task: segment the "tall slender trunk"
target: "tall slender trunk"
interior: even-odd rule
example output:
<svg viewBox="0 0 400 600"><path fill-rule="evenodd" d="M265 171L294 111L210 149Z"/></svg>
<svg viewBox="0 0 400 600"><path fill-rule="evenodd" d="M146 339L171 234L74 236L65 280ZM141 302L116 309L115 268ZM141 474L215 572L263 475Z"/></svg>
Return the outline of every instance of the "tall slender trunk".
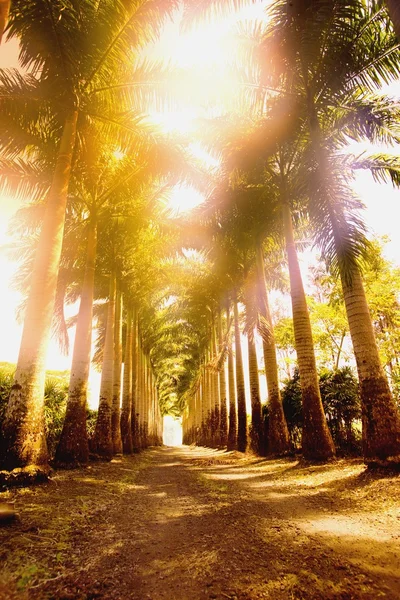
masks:
<svg viewBox="0 0 400 600"><path fill-rule="evenodd" d="M302 394L303 416L302 448L304 457L309 460L323 461L332 458L335 454L334 445L326 421L320 394L316 365L310 319L294 240L290 208L284 192L282 190L282 209L288 261L292 306L294 333Z"/></svg>
<svg viewBox="0 0 400 600"><path fill-rule="evenodd" d="M138 418L139 397L138 386L138 318L136 306L135 308L134 306L132 318L132 395L131 418L132 441L133 447L133 451L137 451L139 447Z"/></svg>
<svg viewBox="0 0 400 600"><path fill-rule="evenodd" d="M220 445L224 448L227 444L228 425L227 418L227 403L226 380L225 366L226 362L225 357L221 365L219 373L220 404L220 414L219 437ZM222 312L220 309L218 317L218 336L219 352L225 352L223 337L222 316Z"/></svg>
<svg viewBox="0 0 400 600"><path fill-rule="evenodd" d="M394 401L381 363L359 268L355 263L349 268L343 259L343 241L333 205L328 205L329 216L333 232L336 254L339 259L339 267L347 315L360 382L363 426L363 453L367 463L385 461L389 458L400 464L400 416ZM327 157L322 141L322 134L314 99L310 89L306 84L308 104L308 118L314 152L318 161L319 193L324 194L325 179L328 173ZM400 16L400 8L394 9L394 4L390 7L394 10L393 17Z"/></svg>
<svg viewBox="0 0 400 600"><path fill-rule="evenodd" d="M211 446L212 442L212 410L213 388L213 384L211 370L210 368L211 352L210 348L208 348L206 356L206 370L205 374L206 378L206 409L207 413L205 427L205 445Z"/></svg>
<svg viewBox="0 0 400 600"><path fill-rule="evenodd" d="M55 457L56 463L66 465L84 464L88 462L89 456L89 451L86 424L88 382L91 362L92 328L95 269L97 246L97 223L94 217L90 220L88 232L86 263L76 330L70 376L68 397L66 413L61 436Z"/></svg>
<svg viewBox="0 0 400 600"><path fill-rule="evenodd" d="M269 305L268 294L266 285L264 263L264 256L261 242L257 248L256 263L257 267L258 285L259 312L264 319L269 334L263 336L263 346L264 362L268 394L268 429L265 449L268 453L280 455L290 452L290 437L283 409L279 385L278 365L273 325Z"/></svg>
<svg viewBox="0 0 400 600"><path fill-rule="evenodd" d="M249 381L250 385L251 409L250 446L253 452L260 454L263 447L263 442L262 419L260 393L258 367L255 343L255 339L249 334L247 338L248 346Z"/></svg>
<svg viewBox="0 0 400 600"><path fill-rule="evenodd" d="M122 445L124 454L131 454L133 450L132 427L131 423L132 413L132 361L133 329L132 309L128 306L127 308L126 340L125 347L123 385L122 404L121 417L121 429Z"/></svg>
<svg viewBox="0 0 400 600"><path fill-rule="evenodd" d="M107 316L106 334L104 346L103 357L98 414L93 442L93 449L95 453L104 458L111 459L113 454L113 448L111 420L112 414L113 381L114 367L114 331L115 315L116 293L116 279L114 271L110 277L110 286Z"/></svg>
<svg viewBox="0 0 400 600"><path fill-rule="evenodd" d="M201 434L202 411L203 399L202 389L203 383L202 377L200 374L200 380L198 389L197 393L196 404L196 408L195 431L195 435L194 442L196 445L199 444L199 438ZM201 364L200 367L201 369Z"/></svg>
<svg viewBox="0 0 400 600"><path fill-rule="evenodd" d="M211 371L213 388L212 409L212 444L214 448L220 446L220 408L221 402L219 384L219 372L216 370ZM212 322L212 359L214 363L214 368L217 358L217 325L215 320L215 316L213 313Z"/></svg>
<svg viewBox="0 0 400 600"><path fill-rule="evenodd" d="M148 447L149 443L148 436L149 412L149 407L150 401L149 397L148 376L148 356L146 352L144 352L143 379L144 398L143 417L143 427L144 447Z"/></svg>
<svg viewBox="0 0 400 600"><path fill-rule="evenodd" d="M241 345L237 299L235 297L234 304L234 321L235 341L236 375L237 405L238 426L237 445L237 449L242 452L245 452L247 447L247 419L246 408L245 389L243 365Z"/></svg>
<svg viewBox="0 0 400 600"><path fill-rule="evenodd" d="M1 443L0 461L5 468L10 469L31 464L44 465L49 461L44 426L44 399L45 365L52 320L63 237L68 188L70 177L72 159L76 137L76 128L78 113L74 110L67 119L64 126L51 187L48 197L44 219L34 263L21 343L16 371L3 425L3 435Z"/></svg>
<svg viewBox="0 0 400 600"><path fill-rule="evenodd" d="M139 329L138 327L138 331L137 360L137 398L136 413L137 421L136 425L137 431L137 447L140 448L144 447L143 432L143 410L144 400L143 377L143 355L140 336Z"/></svg>
<svg viewBox="0 0 400 600"><path fill-rule="evenodd" d="M122 444L120 418L121 388L122 347L122 296L121 291L117 288L116 297L115 324L114 327L114 361L112 411L112 428L113 450L114 454L122 454Z"/></svg>
<svg viewBox="0 0 400 600"><path fill-rule="evenodd" d="M206 364L207 364L207 352L204 356L204 361L202 367L202 391L201 414L201 421L200 428L199 437L198 441L200 445L205 445L206 443L207 424L208 404L208 376Z"/></svg>
<svg viewBox="0 0 400 600"><path fill-rule="evenodd" d="M389 14L394 26L398 41L400 41L400 4L398 0L386 0L386 4Z"/></svg>
<svg viewBox="0 0 400 600"><path fill-rule="evenodd" d="M342 284L347 315L357 366L361 390L363 436L363 451L366 462L371 463L383 461L391 458L400 463L400 416L390 391L389 385L381 364L365 293L360 273L357 267L352 268L351 278L341 273Z"/></svg>
<svg viewBox="0 0 400 600"><path fill-rule="evenodd" d="M234 360L232 344L232 335L229 333L228 348L228 382L229 404L228 431L227 449L232 450L237 449L237 430L238 426L237 419L237 408L236 391L234 367ZM228 324L230 320L230 308L228 303L226 311L227 317Z"/></svg>
<svg viewBox="0 0 400 600"><path fill-rule="evenodd" d="M148 354L148 371L147 376L148 398L148 408L147 412L148 416L147 423L148 421L147 431L148 441L148 445L153 445L153 441L152 437L153 431L153 418L154 400L153 393L152 376L152 371L150 357Z"/></svg>

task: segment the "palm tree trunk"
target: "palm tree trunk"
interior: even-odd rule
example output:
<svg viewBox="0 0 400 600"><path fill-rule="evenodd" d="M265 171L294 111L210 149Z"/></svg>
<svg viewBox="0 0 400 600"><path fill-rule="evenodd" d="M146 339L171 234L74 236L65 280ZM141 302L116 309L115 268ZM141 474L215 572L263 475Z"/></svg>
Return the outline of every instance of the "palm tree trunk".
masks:
<svg viewBox="0 0 400 600"><path fill-rule="evenodd" d="M142 412L143 416L143 447L146 448L148 447L148 429L149 407L149 399L148 376L148 358L147 354L143 350L143 368L142 372L143 382L143 408Z"/></svg>
<svg viewBox="0 0 400 600"><path fill-rule="evenodd" d="M114 332L114 362L113 385L112 414L112 428L113 450L114 454L122 454L122 444L120 418L121 386L122 349L122 296L120 290L117 290L116 295L116 306Z"/></svg>
<svg viewBox="0 0 400 600"><path fill-rule="evenodd" d="M144 448L143 427L143 407L144 403L143 374L143 355L139 331L138 329L137 366L137 404L136 408L137 424L137 444L139 449Z"/></svg>
<svg viewBox="0 0 400 600"><path fill-rule="evenodd" d="M228 350L228 382L229 404L228 433L227 450L233 450L237 449L237 409L236 392L234 368L234 361L232 343L232 337L229 333ZM230 308L228 303L226 311L227 315L227 321L229 324L230 316Z"/></svg>
<svg viewBox="0 0 400 600"><path fill-rule="evenodd" d="M205 445L206 443L207 419L208 405L208 375L206 366L207 362L207 353L204 357L204 362L202 366L202 381L201 416L200 433L198 441L200 445Z"/></svg>
<svg viewBox="0 0 400 600"><path fill-rule="evenodd" d="M65 122L51 187L47 201L46 209L33 269L21 343L16 371L3 425L3 435L1 443L1 462L6 469L11 469L32 464L47 465L48 455L44 426L44 400L45 366L55 299L64 228L66 206L72 159L75 143L78 112L74 110Z"/></svg>
<svg viewBox="0 0 400 600"><path fill-rule="evenodd" d="M121 432L123 452L125 454L131 454L133 450L132 429L131 421L132 415L132 361L133 329L132 309L128 307L127 313L126 337L124 363L123 388L121 418Z"/></svg>
<svg viewBox="0 0 400 600"><path fill-rule="evenodd" d="M213 388L212 409L212 447L219 447L221 442L220 441L220 407L221 403L219 385L219 372L215 370L211 371ZM217 357L217 341L216 337L217 335L215 318L213 314L212 321L212 358L214 363L214 367Z"/></svg>
<svg viewBox="0 0 400 600"><path fill-rule="evenodd" d="M386 0L386 4L389 14L394 26L398 41L400 41L400 4L398 0Z"/></svg>
<svg viewBox="0 0 400 600"><path fill-rule="evenodd" d="M210 367L211 355L211 349L209 348L206 355L206 369L205 373L206 379L206 412L205 435L205 446L212 446L212 412L213 390L213 383L211 371Z"/></svg>
<svg viewBox="0 0 400 600"><path fill-rule="evenodd" d="M257 454L260 454L263 446L262 418L259 381L258 367L255 343L255 339L248 335L247 339L248 345L249 380L250 386L251 410L250 449Z"/></svg>
<svg viewBox="0 0 400 600"><path fill-rule="evenodd" d="M8 16L11 2L9 1L11 0L0 0L0 45L1 45L3 33L7 25Z"/></svg>
<svg viewBox="0 0 400 600"><path fill-rule="evenodd" d="M228 423L227 420L227 405L226 382L225 364L227 360L223 359L219 373L220 404L220 418L219 437L220 445L224 448L227 444ZM219 352L223 352L225 350L223 347L223 339L222 316L222 311L219 311L218 320L218 334Z"/></svg>
<svg viewBox="0 0 400 600"><path fill-rule="evenodd" d="M302 394L303 416L302 447L304 457L308 460L324 461L332 458L335 454L334 445L326 421L320 394L316 365L310 319L294 240L290 207L283 193L282 209L289 271L292 306L294 333Z"/></svg>
<svg viewBox="0 0 400 600"><path fill-rule="evenodd" d="M278 365L273 325L269 306L268 295L266 285L264 265L264 256L261 244L258 244L256 260L258 280L259 298L259 310L261 315L265 320L266 325L268 329L268 336L263 335L263 346L264 362L268 393L268 430L265 450L271 454L283 455L290 451L290 437L283 409L279 386Z"/></svg>
<svg viewBox="0 0 400 600"><path fill-rule="evenodd" d="M238 424L237 449L242 452L245 452L247 447L247 417L246 408L245 389L242 354L239 324L238 309L237 301L235 297L234 304L234 318L235 340L236 373L237 406Z"/></svg>
<svg viewBox="0 0 400 600"><path fill-rule="evenodd" d="M132 395L131 418L133 452L138 451L139 447L138 418L138 408L139 404L138 400L139 396L138 385L138 325L137 310L135 306L133 310L132 321L133 321L132 326Z"/></svg>
<svg viewBox="0 0 400 600"><path fill-rule="evenodd" d="M113 454L112 428L111 424L112 412L113 384L114 364L114 335L116 292L116 279L114 271L110 277L110 286L107 316L106 334L104 346L100 392L99 406L93 443L93 449L96 454L106 459L111 459Z"/></svg>
<svg viewBox="0 0 400 600"><path fill-rule="evenodd" d="M379 355L361 276L357 267L353 267L350 278L341 272L342 284L347 315L357 366L361 390L363 433L363 449L364 457L367 463L385 461L396 456L396 462L400 462L400 421L399 412L392 397L389 386L380 361Z"/></svg>
<svg viewBox="0 0 400 600"><path fill-rule="evenodd" d="M66 413L61 436L55 457L56 463L66 465L86 464L89 459L89 449L86 426L87 396L91 357L93 304L96 254L97 250L97 222L93 217L89 224L86 263L76 330L70 376L69 389Z"/></svg>

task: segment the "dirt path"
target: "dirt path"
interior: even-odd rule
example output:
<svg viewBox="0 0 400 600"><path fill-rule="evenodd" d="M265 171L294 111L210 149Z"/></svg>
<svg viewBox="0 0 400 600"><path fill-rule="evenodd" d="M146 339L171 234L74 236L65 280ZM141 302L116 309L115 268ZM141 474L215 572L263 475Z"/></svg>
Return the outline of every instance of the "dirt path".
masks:
<svg viewBox="0 0 400 600"><path fill-rule="evenodd" d="M205 600L210 598L251 600L262 597L273 600L308 599L400 599L400 477L366 473L359 461L342 461L329 466L309 467L286 460L270 461L207 449L183 447L152 449L139 455L71 472L59 472L50 484L6 494L6 498L15 500L20 522L0 529L0 564L4 565L0 587L0 599L25 598L31 600L87 600L97 598L109 600Z"/></svg>

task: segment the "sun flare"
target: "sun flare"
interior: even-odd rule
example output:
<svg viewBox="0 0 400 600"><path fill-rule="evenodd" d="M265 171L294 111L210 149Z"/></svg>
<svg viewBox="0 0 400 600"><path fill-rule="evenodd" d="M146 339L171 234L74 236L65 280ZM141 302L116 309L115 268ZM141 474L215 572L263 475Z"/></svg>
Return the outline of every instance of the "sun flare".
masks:
<svg viewBox="0 0 400 600"><path fill-rule="evenodd" d="M184 184L180 184L173 187L170 194L167 206L174 216L178 215L182 213L188 212L201 204L204 200L204 196L199 191L192 187Z"/></svg>

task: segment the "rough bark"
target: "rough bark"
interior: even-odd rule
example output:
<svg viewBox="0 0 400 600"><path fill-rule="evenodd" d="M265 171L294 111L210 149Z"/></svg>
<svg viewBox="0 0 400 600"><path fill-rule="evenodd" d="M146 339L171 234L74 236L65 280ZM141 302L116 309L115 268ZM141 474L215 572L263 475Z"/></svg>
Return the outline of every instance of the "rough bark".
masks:
<svg viewBox="0 0 400 600"><path fill-rule="evenodd" d="M248 353L249 373L251 408L250 446L252 451L258 454L261 453L263 446L263 440L262 421L261 406L258 367L256 351L255 340L248 336Z"/></svg>
<svg viewBox="0 0 400 600"><path fill-rule="evenodd" d="M200 430L198 440L199 445L205 445L206 443L207 415L208 408L207 401L209 392L208 391L208 377L206 365L207 361L207 355L205 355L204 360L202 367L202 380L201 409L201 417Z"/></svg>
<svg viewBox="0 0 400 600"><path fill-rule="evenodd" d="M386 4L389 14L394 26L398 41L400 41L400 4L399 0L386 0Z"/></svg>
<svg viewBox="0 0 400 600"><path fill-rule="evenodd" d="M132 311L128 306L127 313L126 336L124 363L123 390L122 399L121 422L121 432L123 452L125 454L131 454L133 450L132 423L132 361L133 329Z"/></svg>
<svg viewBox="0 0 400 600"><path fill-rule="evenodd" d="M232 450L237 449L237 408L236 391L234 367L234 359L232 345L232 336L229 334L228 347L228 382L229 404L228 427L228 434L227 449ZM228 304L227 309L227 321L229 324L230 316L230 308Z"/></svg>
<svg viewBox="0 0 400 600"><path fill-rule="evenodd" d="M106 334L103 353L102 374L101 378L100 393L98 413L93 441L93 451L98 455L106 459L111 459L113 454L113 447L111 421L112 409L113 385L114 357L114 331L115 315L116 293L116 283L115 272L110 275L110 286L107 316Z"/></svg>
<svg viewBox="0 0 400 600"><path fill-rule="evenodd" d="M44 403L45 364L55 300L58 273L62 247L68 187L70 178L71 165L76 136L76 126L78 114L75 110L66 120L57 157L51 188L48 196L44 220L35 257L35 261L32 274L21 343L16 371L3 425L3 435L1 443L1 463L7 469L34 464L47 464L48 454L45 436L43 407Z"/></svg>
<svg viewBox="0 0 400 600"><path fill-rule="evenodd" d="M116 295L115 321L114 330L114 362L113 367L114 371L113 376L112 420L112 428L113 450L114 454L122 454L122 443L120 418L121 390L121 378L122 356L122 296L120 290L117 290Z"/></svg>
<svg viewBox="0 0 400 600"><path fill-rule="evenodd" d="M240 334L238 308L236 299L234 302L234 324L235 336L236 380L237 402L238 431L237 438L237 449L242 452L245 452L247 448L247 419L246 408L245 389L243 365Z"/></svg>
<svg viewBox="0 0 400 600"><path fill-rule="evenodd" d="M264 262L264 254L260 243L257 249L257 262L259 310L261 316L263 317L268 328L268 335L263 335L263 344L264 364L267 383L269 416L268 417L268 430L265 450L270 454L283 455L290 451L290 437L283 409L279 386L278 365L273 325L270 311L265 277Z"/></svg>
<svg viewBox="0 0 400 600"><path fill-rule="evenodd" d="M211 359L211 350L208 348L206 356L206 368L205 375L206 381L205 394L206 414L206 418L204 426L204 437L205 445L211 446L212 442L212 410L213 388L213 383L211 371L209 364Z"/></svg>
<svg viewBox="0 0 400 600"><path fill-rule="evenodd" d="M211 371L213 391L212 404L212 447L218 447L221 445L220 436L220 410L221 402L219 384L219 372L216 370ZM217 358L217 335L215 319L213 315L212 324L212 359L215 367L215 365Z"/></svg>
<svg viewBox="0 0 400 600"><path fill-rule="evenodd" d="M351 277L341 274L342 284L347 315L357 366L361 391L363 433L362 431L364 459L368 463L387 461L400 463L400 417L399 412L395 404L385 375L380 360L361 276L357 267L353 267Z"/></svg>
<svg viewBox="0 0 400 600"><path fill-rule="evenodd" d="M77 323L70 376L68 398L65 418L59 444L56 451L55 462L60 465L68 465L72 466L87 463L89 458L89 449L86 424L88 382L90 369L92 337L92 322L94 287L95 268L97 245L97 224L95 218L92 218L89 224L85 272Z"/></svg>
<svg viewBox="0 0 400 600"><path fill-rule="evenodd" d="M132 317L132 396L131 419L132 441L133 447L133 451L137 451L139 447L138 420L138 400L139 396L138 387L138 328L137 311L134 307Z"/></svg>
<svg viewBox="0 0 400 600"><path fill-rule="evenodd" d="M225 358L222 362L219 373L220 404L219 438L220 444L224 448L227 444L228 425L227 418L227 405L226 382L226 378L225 367L226 361ZM218 318L218 334L219 352L225 352L223 337L222 316L222 311L220 311Z"/></svg>
<svg viewBox="0 0 400 600"><path fill-rule="evenodd" d="M138 332L137 359L137 397L136 414L137 420L136 424L137 432L137 446L139 449L144 447L143 430L143 412L144 400L143 377L143 355L139 331Z"/></svg>
<svg viewBox="0 0 400 600"><path fill-rule="evenodd" d="M331 459L335 454L333 442L327 425L320 394L310 319L294 240L290 208L282 190L282 209L289 271L292 307L294 332L302 395L303 416L302 448L304 457L308 460L322 461Z"/></svg>
<svg viewBox="0 0 400 600"><path fill-rule="evenodd" d="M148 359L147 355L143 350L143 366L142 370L143 388L143 404L142 413L143 417L142 426L142 430L143 448L145 448L149 445L148 440L148 432L149 398L149 390L147 386L147 379Z"/></svg>

